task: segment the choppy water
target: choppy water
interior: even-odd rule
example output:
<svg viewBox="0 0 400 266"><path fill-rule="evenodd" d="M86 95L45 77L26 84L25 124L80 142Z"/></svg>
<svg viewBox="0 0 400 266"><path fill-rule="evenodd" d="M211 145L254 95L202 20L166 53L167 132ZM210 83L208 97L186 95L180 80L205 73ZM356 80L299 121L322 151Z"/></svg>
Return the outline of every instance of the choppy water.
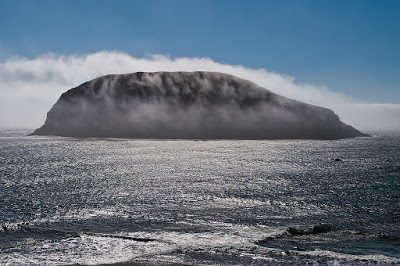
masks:
<svg viewBox="0 0 400 266"><path fill-rule="evenodd" d="M274 141L223 141L84 139L49 137L26 137L27 130L1 130L0 135L0 264L21 265L34 264L102 264L120 262L144 264L260 265L271 264L400 264L400 133L380 133L373 137L333 141L294 140Z"/></svg>

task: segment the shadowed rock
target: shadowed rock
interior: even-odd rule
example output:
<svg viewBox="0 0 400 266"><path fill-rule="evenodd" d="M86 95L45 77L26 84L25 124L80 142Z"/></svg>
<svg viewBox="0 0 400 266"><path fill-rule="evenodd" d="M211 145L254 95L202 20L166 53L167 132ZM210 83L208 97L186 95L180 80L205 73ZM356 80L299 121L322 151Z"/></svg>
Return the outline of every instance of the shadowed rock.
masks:
<svg viewBox="0 0 400 266"><path fill-rule="evenodd" d="M250 82L231 75L212 72L163 72L147 73L140 72L131 74L103 76L83 84L64 93L48 113L45 125L34 131L33 135L52 135L78 137L117 137L140 138L178 138L201 139L291 139L295 138L310 139L334 139L367 136L352 127L341 122L338 116L328 109L303 103L280 96Z"/></svg>

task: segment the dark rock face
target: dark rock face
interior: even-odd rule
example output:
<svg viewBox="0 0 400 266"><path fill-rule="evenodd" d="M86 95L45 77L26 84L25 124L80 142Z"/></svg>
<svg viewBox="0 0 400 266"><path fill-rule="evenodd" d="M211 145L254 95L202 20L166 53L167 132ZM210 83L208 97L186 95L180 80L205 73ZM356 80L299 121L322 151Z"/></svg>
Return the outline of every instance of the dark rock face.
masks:
<svg viewBox="0 0 400 266"><path fill-rule="evenodd" d="M367 136L352 127L341 122L337 115L328 109L303 103L280 96L260 87L253 83L230 75L212 72L165 72L145 73L139 72L131 74L103 76L83 84L64 93L48 113L45 124L32 134L37 135L52 135L78 137L118 137L141 138L178 138L201 139L290 139L294 138L313 139L334 139Z"/></svg>

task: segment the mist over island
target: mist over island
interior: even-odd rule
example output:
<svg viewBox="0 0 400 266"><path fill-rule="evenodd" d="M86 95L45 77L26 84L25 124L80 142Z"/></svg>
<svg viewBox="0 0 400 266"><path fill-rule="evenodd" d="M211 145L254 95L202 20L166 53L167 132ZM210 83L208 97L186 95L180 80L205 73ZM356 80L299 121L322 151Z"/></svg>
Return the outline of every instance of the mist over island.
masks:
<svg viewBox="0 0 400 266"><path fill-rule="evenodd" d="M231 75L214 72L156 72L152 73L138 72L137 73L117 75L106 75L87 82L64 93L47 114L47 118L43 126L34 131L33 135L51 135L77 137L104 137L182 139L335 139L367 136L349 125L344 124L334 112L328 109L304 103L280 96L249 81Z"/></svg>

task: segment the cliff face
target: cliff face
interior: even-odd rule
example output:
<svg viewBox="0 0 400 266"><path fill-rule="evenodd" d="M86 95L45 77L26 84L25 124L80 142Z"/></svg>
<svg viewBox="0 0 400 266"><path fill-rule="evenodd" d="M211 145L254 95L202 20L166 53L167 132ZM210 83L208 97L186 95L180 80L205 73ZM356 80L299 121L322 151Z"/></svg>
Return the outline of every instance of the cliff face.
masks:
<svg viewBox="0 0 400 266"><path fill-rule="evenodd" d="M275 94L248 81L226 74L210 72L167 72L145 73L140 72L126 75L107 75L85 83L64 93L48 113L45 124L32 134L37 135L51 135L81 137L118 137L141 138L193 138L216 139L289 139L294 138L317 139L334 139L366 136L352 127L343 123L331 110L295 101Z"/></svg>

